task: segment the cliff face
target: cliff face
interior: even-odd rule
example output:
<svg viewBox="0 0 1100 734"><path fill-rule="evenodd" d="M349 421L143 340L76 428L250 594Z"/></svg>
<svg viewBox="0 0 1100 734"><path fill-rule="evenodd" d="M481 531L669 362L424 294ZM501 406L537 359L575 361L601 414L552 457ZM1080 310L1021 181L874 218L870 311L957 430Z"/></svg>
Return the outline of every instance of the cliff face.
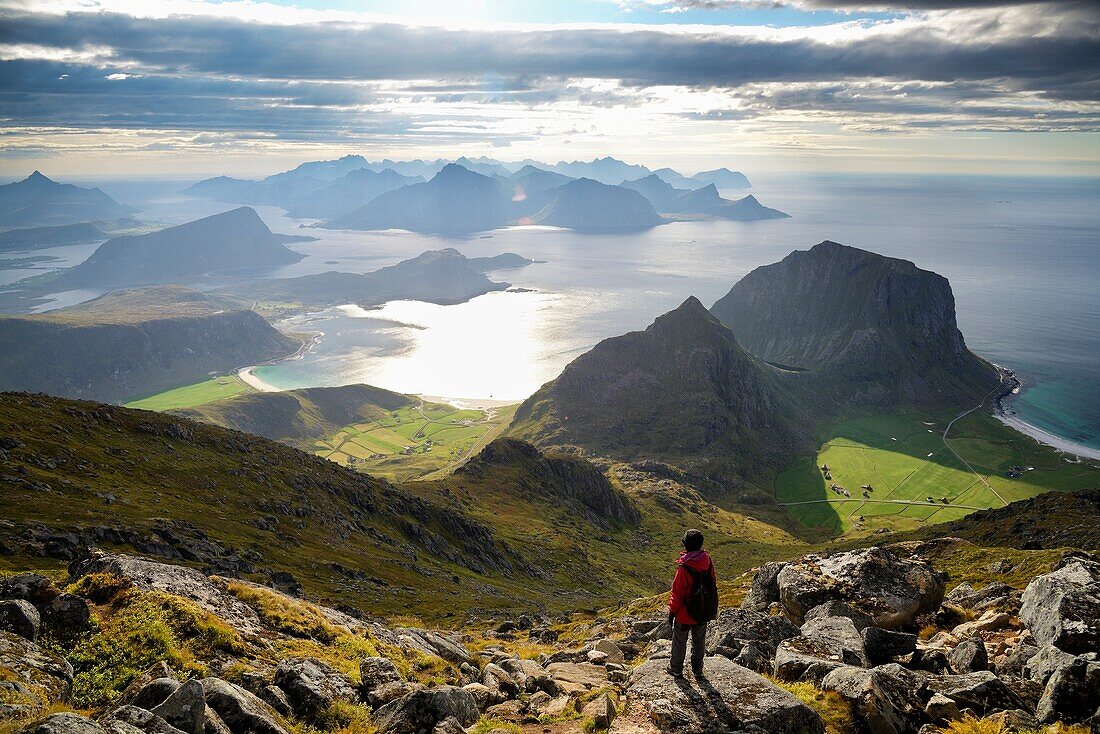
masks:
<svg viewBox="0 0 1100 734"><path fill-rule="evenodd" d="M924 404L964 403L988 392L998 383L995 369L968 350L956 323L954 299L947 279L907 262L825 241L810 250L794 252L779 263L755 269L734 286L728 294L713 305L712 312L737 334L745 348L765 361L814 373L816 377L842 380L848 383L842 394L870 403L890 403L898 400Z"/></svg>
<svg viewBox="0 0 1100 734"><path fill-rule="evenodd" d="M601 455L625 459L642 457L663 458L687 465L718 461L734 466L739 471L776 466L804 441L801 427L806 410L795 397L795 386L779 371L759 361L742 349L733 335L695 299L691 298L674 311L659 317L647 330L605 340L567 366L561 375L523 403L517 412L512 434L544 446L577 445Z"/></svg>
<svg viewBox="0 0 1100 734"><path fill-rule="evenodd" d="M297 349L299 342L281 334L252 311L234 311L196 317L164 318L132 323L69 324L34 318L0 318L0 390L18 390L112 402L152 393L206 377L211 371L224 371L286 355Z"/></svg>

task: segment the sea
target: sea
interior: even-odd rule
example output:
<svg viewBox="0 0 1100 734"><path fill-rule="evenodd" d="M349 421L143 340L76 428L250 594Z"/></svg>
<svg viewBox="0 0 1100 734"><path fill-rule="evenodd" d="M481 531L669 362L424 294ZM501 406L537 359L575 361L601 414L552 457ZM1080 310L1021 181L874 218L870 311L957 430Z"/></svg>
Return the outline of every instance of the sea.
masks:
<svg viewBox="0 0 1100 734"><path fill-rule="evenodd" d="M642 328L693 294L709 307L747 272L828 239L910 261L948 277L954 293L959 326L971 350L1018 373L1024 388L1009 404L1018 419L1069 442L1100 450L1100 178L1016 177L836 174L752 176L759 201L793 215L790 219L755 222L700 221L680 222L625 234L594 234L535 227L510 228L455 239L402 232L337 232L305 228L311 221L290 219L278 208L256 207L273 231L316 236L318 241L292 245L308 257L271 274L283 278L329 270L367 272L434 249L454 248L471 258L513 252L541 262L488 275L512 286L450 307L402 300L367 310L351 304L287 319L277 325L284 330L316 335L315 345L299 358L255 368L253 375L278 390L364 382L403 392L468 401L520 401L558 375L565 365L603 339ZM231 206L182 195L180 182L96 181L119 201L141 207L140 218L175 225ZM75 264L95 248L87 245L30 253L60 258L40 268ZM50 308L95 296L95 290L65 293ZM16 279L11 271L0 270L0 284ZM728 197L744 196L748 190L722 192ZM843 285L822 281L822 291Z"/></svg>

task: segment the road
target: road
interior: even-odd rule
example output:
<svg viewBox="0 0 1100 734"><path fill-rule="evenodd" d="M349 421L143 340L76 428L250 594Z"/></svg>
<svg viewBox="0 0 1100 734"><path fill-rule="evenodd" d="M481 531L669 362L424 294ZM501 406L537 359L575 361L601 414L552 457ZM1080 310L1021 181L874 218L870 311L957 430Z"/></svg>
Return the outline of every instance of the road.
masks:
<svg viewBox="0 0 1100 734"><path fill-rule="evenodd" d="M879 500L859 498L839 498L835 499L828 499L808 500L792 502L778 503L783 506L802 505L820 503L831 503L858 502L862 504L893 504L923 506L930 506L940 508L960 508L976 510L984 510L990 508L984 507L963 505L952 503L947 505L937 502L932 502L912 500ZM858 510L851 513L855 514Z"/></svg>
<svg viewBox="0 0 1100 734"><path fill-rule="evenodd" d="M1009 504L986 480L984 476L972 467L948 442L948 435L952 427L957 421L982 407L989 398L1003 389L1004 377L1002 372L997 388L991 391L975 406L957 415L947 424L942 435L942 440L944 444L962 464L966 466L992 494L1006 506Z"/></svg>

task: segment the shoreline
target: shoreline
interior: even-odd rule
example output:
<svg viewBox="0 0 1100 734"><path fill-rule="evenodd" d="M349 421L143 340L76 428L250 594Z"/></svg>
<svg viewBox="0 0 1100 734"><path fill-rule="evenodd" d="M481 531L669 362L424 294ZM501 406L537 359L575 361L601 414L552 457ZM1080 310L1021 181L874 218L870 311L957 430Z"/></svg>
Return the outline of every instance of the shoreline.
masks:
<svg viewBox="0 0 1100 734"><path fill-rule="evenodd" d="M1007 426L1033 439L1039 443L1050 447L1065 454L1073 455L1080 459L1100 460L1100 449L1096 449L1065 439L1029 423L1017 417L999 410L994 413L994 417Z"/></svg>

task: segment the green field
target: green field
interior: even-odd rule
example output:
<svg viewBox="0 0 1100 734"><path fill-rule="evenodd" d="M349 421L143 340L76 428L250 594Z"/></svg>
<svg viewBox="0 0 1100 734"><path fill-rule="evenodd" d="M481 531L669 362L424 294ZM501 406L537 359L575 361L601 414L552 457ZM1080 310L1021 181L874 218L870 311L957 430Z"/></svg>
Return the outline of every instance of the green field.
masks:
<svg viewBox="0 0 1100 734"><path fill-rule="evenodd" d="M490 410L461 410L445 404L425 403L399 409L375 421L344 426L337 432L314 443L314 452L323 457L368 473L402 481L422 478L452 469L498 435L509 422L517 405Z"/></svg>
<svg viewBox="0 0 1100 734"><path fill-rule="evenodd" d="M775 496L804 526L833 534L867 534L880 529L901 530L925 523L955 520L975 510L996 507L1048 491L1080 489L1100 484L1100 471L1088 464L1070 464L1063 456L1006 427L989 416L976 412L954 423L945 445L942 435L950 417L907 414L840 419L826 431L816 455L792 463L775 478ZM1012 479L1007 476L1014 465L1025 468L1021 476ZM828 465L830 480L821 467Z"/></svg>
<svg viewBox="0 0 1100 734"><path fill-rule="evenodd" d="M188 408L255 390L233 375L216 377L176 388L134 401L125 404L125 407L157 411L161 412L176 409Z"/></svg>

